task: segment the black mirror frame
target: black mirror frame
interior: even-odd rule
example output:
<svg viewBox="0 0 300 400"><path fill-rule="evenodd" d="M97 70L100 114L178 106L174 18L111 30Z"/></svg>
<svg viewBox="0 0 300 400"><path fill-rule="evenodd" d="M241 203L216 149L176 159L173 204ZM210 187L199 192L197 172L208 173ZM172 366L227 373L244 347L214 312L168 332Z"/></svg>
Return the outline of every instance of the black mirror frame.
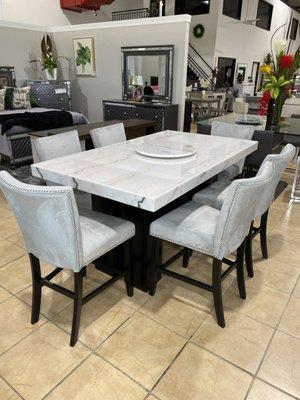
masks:
<svg viewBox="0 0 300 400"><path fill-rule="evenodd" d="M128 75L126 74L128 63L128 56L143 55L149 56L156 55L166 55L166 74L165 95L159 95L147 96L147 100L157 100L165 103L172 104L173 86L173 76L174 54L174 45L165 45L163 46L145 46L123 47L121 48L122 54L122 96L123 100L132 100L129 90Z"/></svg>

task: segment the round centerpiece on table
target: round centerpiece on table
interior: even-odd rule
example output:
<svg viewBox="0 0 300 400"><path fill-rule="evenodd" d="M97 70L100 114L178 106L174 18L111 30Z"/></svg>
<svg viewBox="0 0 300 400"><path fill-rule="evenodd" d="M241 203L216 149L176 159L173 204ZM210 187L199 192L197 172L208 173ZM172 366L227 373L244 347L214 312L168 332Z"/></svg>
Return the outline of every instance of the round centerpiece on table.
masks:
<svg viewBox="0 0 300 400"><path fill-rule="evenodd" d="M196 154L197 150L194 146L190 145L180 145L173 147L167 146L162 143L160 144L143 144L137 147L136 150L137 153L143 156L155 158L168 159L172 159L183 158L192 156Z"/></svg>

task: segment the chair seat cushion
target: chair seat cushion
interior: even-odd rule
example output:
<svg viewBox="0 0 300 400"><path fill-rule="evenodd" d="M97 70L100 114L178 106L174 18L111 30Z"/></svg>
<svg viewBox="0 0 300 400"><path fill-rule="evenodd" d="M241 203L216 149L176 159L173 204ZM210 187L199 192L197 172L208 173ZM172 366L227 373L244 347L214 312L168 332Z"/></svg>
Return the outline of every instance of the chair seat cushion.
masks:
<svg viewBox="0 0 300 400"><path fill-rule="evenodd" d="M203 205L207 205L216 209L220 210L228 192L231 182L226 179L220 180L213 183L207 187L197 193L193 196L192 200L198 204Z"/></svg>
<svg viewBox="0 0 300 400"><path fill-rule="evenodd" d="M89 210L79 210L80 215L79 216L82 238L83 252L83 264L85 265L96 259L135 235L135 227L133 223L113 216Z"/></svg>
<svg viewBox="0 0 300 400"><path fill-rule="evenodd" d="M213 255L214 241L214 235L220 211L208 206L198 207L200 206L193 202L189 202L158 219L153 222L150 227L150 235L175 243L188 248L208 254Z"/></svg>

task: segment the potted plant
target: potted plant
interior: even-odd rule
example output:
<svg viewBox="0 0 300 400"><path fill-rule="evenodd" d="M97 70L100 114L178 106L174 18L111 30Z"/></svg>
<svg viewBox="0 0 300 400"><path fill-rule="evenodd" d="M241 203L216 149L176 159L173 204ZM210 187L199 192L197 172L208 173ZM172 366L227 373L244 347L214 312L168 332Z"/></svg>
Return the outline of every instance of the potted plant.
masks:
<svg viewBox="0 0 300 400"><path fill-rule="evenodd" d="M53 49L52 42L49 36L50 35L45 34L41 42L41 44L42 58L33 60L30 61L30 63L34 62L38 62L42 65L42 70L45 71L47 80L57 80L57 74L58 62L61 58L62 59L68 60L68 58L64 56L55 56L53 53Z"/></svg>
<svg viewBox="0 0 300 400"><path fill-rule="evenodd" d="M294 55L287 52L286 41L281 41L276 44L273 59L270 57L270 63L261 66L260 71L265 75L265 79L263 87L263 93L261 97L259 115L267 115L266 129L271 129L279 132L282 111L285 101L292 96L293 79L296 72L300 66L300 46Z"/></svg>

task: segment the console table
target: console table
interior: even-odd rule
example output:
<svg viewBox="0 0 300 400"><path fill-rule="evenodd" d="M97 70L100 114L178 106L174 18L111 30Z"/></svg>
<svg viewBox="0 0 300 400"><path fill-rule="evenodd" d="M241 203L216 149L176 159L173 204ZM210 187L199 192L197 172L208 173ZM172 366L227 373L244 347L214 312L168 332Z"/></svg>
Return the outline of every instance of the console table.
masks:
<svg viewBox="0 0 300 400"><path fill-rule="evenodd" d="M165 103L149 102L138 102L123 100L103 100L103 112L104 120L107 121L116 119L121 120L127 120L132 118L137 119L150 120L155 121L155 131L157 132L167 130L177 130L178 120L178 105L173 105Z"/></svg>

